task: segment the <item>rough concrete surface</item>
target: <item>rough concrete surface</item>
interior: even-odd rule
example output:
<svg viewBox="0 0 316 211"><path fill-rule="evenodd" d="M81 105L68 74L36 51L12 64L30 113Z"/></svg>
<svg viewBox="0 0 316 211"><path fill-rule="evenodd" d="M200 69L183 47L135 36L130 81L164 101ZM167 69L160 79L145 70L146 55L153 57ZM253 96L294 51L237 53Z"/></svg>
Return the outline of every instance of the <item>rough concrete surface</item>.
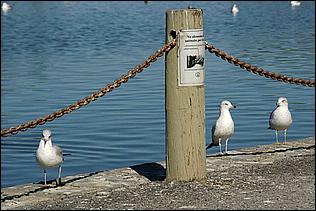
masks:
<svg viewBox="0 0 316 211"><path fill-rule="evenodd" d="M140 209L144 210L163 209L232 209L236 210L249 209L253 210L286 209L315 210L315 137L292 141L285 144L273 144L233 151L223 155L217 154L207 155L207 177L201 181L179 182L165 180L165 162L142 164L125 168L66 177L62 178L63 182L59 187L53 182L47 186L40 184L29 184L1 189L1 209L19 209L36 210L45 209L50 210L63 209L67 210L82 209Z"/></svg>

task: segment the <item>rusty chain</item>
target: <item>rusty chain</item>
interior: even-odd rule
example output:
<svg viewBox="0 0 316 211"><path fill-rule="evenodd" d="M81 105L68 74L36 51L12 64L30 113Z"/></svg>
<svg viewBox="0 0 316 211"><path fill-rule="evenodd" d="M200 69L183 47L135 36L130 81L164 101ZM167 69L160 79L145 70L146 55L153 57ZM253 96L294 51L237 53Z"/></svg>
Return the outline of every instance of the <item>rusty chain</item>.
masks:
<svg viewBox="0 0 316 211"><path fill-rule="evenodd" d="M217 57L221 57L224 60L228 61L228 62L233 64L236 66L240 66L240 68L245 69L250 72L264 76L267 78L270 78L274 80L282 81L282 82L295 84L312 87L315 87L315 80L307 80L305 79L288 77L284 75L278 73L270 72L252 65L243 61L241 61L225 52L213 46L206 43L205 47L210 53L214 53Z"/></svg>
<svg viewBox="0 0 316 211"><path fill-rule="evenodd" d="M65 108L59 110L51 114L44 117L39 118L39 119L20 124L19 126L7 128L1 130L1 137L5 137L11 135L16 134L21 131L25 131L30 128L35 128L36 126L45 124L46 122L55 120L55 119L63 116L63 115L71 113L71 112L80 108L83 106L87 105L92 101L94 101L100 97L104 96L106 93L110 92L115 88L120 87L122 83L126 83L131 78L135 77L139 73L143 71L143 69L149 67L151 63L156 61L160 57L171 50L176 44L176 40L175 39L164 45L161 49L160 49L150 56L140 65L136 66L133 70L128 70L127 74L123 75L118 79L111 83L88 96Z"/></svg>
<svg viewBox="0 0 316 211"><path fill-rule="evenodd" d="M111 83L88 96L80 100L75 103L70 105L66 108L61 109L51 114L44 117L39 118L39 119L20 124L19 126L7 128L1 130L1 137L5 137L11 135L16 134L21 131L25 131L30 128L34 128L39 125L42 125L49 121L52 121L84 106L95 100L116 88L120 87L122 83L126 83L131 78L135 77L139 73L143 71L143 69L149 67L150 63L154 62L165 53L169 52L176 44L176 39L174 39L166 44L160 49L150 56L140 65L136 66L133 70L129 70L127 74L123 75L118 79ZM278 73L270 72L247 63L239 60L225 52L220 50L212 45L209 45L206 41L205 47L208 51L225 60L250 72L276 80L282 81L286 83L293 83L306 86L315 87L315 80L309 80L298 78L292 78Z"/></svg>

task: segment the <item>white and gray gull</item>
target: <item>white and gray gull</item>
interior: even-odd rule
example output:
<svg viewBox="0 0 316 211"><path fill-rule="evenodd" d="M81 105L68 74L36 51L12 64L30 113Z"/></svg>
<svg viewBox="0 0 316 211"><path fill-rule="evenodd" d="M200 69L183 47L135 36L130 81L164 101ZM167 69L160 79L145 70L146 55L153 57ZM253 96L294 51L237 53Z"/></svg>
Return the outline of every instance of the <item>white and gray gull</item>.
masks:
<svg viewBox="0 0 316 211"><path fill-rule="evenodd" d="M288 108L288 102L287 98L283 97L280 97L276 103L277 107L271 112L269 120L269 128L267 129L275 129L276 143L278 143L278 130L283 130L284 132L284 139L283 144L286 144L286 135L287 129L291 126L292 122L292 117L290 112Z"/></svg>
<svg viewBox="0 0 316 211"><path fill-rule="evenodd" d="M51 131L47 129L44 129L42 133L42 137L36 152L36 159L39 164L44 170L44 183L46 186L47 180L47 174L46 169L49 168L59 167L58 182L60 185L61 181L61 164L62 164L64 160L63 153L62 149L58 146L57 145L53 145L51 135Z"/></svg>
<svg viewBox="0 0 316 211"><path fill-rule="evenodd" d="M239 9L236 4L234 4L231 10L231 14L232 12L234 16L235 15L239 12Z"/></svg>
<svg viewBox="0 0 316 211"><path fill-rule="evenodd" d="M212 127L212 143L211 143L207 146L206 150L214 146L219 146L220 148L220 153L222 153L221 146L225 140L226 144L225 149L225 153L227 153L228 141L232 136L234 133L234 122L231 116L230 111L231 108L235 108L237 107L230 102L230 101L225 100L221 102L220 107L220 111L219 116L216 122Z"/></svg>
<svg viewBox="0 0 316 211"><path fill-rule="evenodd" d="M1 7L3 12L7 12L12 9L12 6L5 2L3 2Z"/></svg>

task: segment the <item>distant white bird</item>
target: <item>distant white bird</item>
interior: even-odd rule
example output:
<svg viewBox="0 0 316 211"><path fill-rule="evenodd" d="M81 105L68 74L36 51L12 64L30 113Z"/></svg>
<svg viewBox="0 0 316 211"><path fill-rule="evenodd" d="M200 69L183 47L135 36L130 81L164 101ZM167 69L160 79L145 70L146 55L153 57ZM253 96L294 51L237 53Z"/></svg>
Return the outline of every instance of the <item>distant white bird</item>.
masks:
<svg viewBox="0 0 316 211"><path fill-rule="evenodd" d="M234 134L234 123L230 113L229 109L237 107L230 102L226 100L225 100L221 102L220 107L220 111L219 116L215 124L213 125L212 130L212 143L207 146L206 150L214 146L219 146L220 148L220 153L222 153L221 146L224 141L226 142L225 153L227 153L227 147L229 138Z"/></svg>
<svg viewBox="0 0 316 211"><path fill-rule="evenodd" d="M291 5L294 6L300 6L301 2L299 1L291 1Z"/></svg>
<svg viewBox="0 0 316 211"><path fill-rule="evenodd" d="M231 11L235 16L239 11L239 9L236 4L234 4L231 10Z"/></svg>
<svg viewBox="0 0 316 211"><path fill-rule="evenodd" d="M47 176L46 169L49 168L53 168L59 166L59 170L58 181L59 185L61 182L61 165L64 161L62 149L58 146L52 144L51 134L51 130L45 129L42 133L42 137L40 141L39 145L37 149L36 156L37 161L39 164L44 170L44 182L46 186Z"/></svg>
<svg viewBox="0 0 316 211"><path fill-rule="evenodd" d="M12 9L12 8L8 3L4 2L2 5L2 9L5 13L6 12Z"/></svg>
<svg viewBox="0 0 316 211"><path fill-rule="evenodd" d="M276 143L278 143L278 130L284 130L284 140L283 144L286 144L286 133L287 129L292 123L292 119L291 114L288 108L288 100L284 97L280 97L276 103L277 107L272 111L270 115L269 122L270 127L267 129L274 129L275 131L276 139Z"/></svg>

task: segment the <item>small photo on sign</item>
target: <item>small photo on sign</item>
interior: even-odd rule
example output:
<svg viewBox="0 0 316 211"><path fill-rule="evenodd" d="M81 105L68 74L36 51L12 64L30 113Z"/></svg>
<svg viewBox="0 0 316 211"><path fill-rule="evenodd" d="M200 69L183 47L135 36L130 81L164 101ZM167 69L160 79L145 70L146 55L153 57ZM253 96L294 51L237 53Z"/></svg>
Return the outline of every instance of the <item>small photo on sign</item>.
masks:
<svg viewBox="0 0 316 211"><path fill-rule="evenodd" d="M204 58L203 56L193 55L188 55L187 58L187 68L191 68L195 66L195 65L199 65L203 67L204 63Z"/></svg>

